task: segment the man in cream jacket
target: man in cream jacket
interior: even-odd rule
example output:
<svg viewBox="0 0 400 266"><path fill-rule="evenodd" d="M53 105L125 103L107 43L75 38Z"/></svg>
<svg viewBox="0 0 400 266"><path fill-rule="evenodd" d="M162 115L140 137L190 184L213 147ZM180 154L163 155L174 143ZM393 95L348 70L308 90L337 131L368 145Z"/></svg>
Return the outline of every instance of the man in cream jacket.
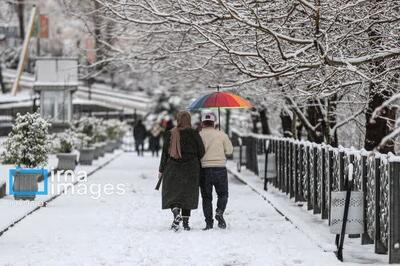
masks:
<svg viewBox="0 0 400 266"><path fill-rule="evenodd" d="M226 155L232 154L233 150L232 144L228 136L222 131L215 129L216 116L212 113L208 113L202 116L202 128L200 135L205 147L205 154L201 160L202 169L201 171L200 186L201 190L203 211L205 216L206 226L203 230L208 230L213 228L213 216L212 193L214 186L218 197L215 218L218 222L219 228L226 229L226 223L223 216L228 200L228 179L226 165Z"/></svg>

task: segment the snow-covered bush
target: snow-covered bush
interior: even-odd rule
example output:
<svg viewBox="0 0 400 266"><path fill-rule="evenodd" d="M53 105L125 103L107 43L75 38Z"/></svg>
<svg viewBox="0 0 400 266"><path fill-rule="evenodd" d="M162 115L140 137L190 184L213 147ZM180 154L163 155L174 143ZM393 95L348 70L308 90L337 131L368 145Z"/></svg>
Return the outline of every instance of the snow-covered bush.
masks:
<svg viewBox="0 0 400 266"><path fill-rule="evenodd" d="M77 132L76 135L76 146L78 149L82 149L91 147L92 142L90 137L83 133L79 132Z"/></svg>
<svg viewBox="0 0 400 266"><path fill-rule="evenodd" d="M94 128L94 141L97 143L104 142L106 141L108 137L107 136L107 127L103 120L98 118Z"/></svg>
<svg viewBox="0 0 400 266"><path fill-rule="evenodd" d="M121 139L122 139L125 135L130 129L129 125L127 123L123 121L124 122L120 122L119 131L119 133L118 138Z"/></svg>
<svg viewBox="0 0 400 266"><path fill-rule="evenodd" d="M121 123L119 120L113 119L108 120L104 121L104 124L106 128L107 137L111 140L115 140L119 138Z"/></svg>
<svg viewBox="0 0 400 266"><path fill-rule="evenodd" d="M96 122L97 124L97 119L93 117L82 117L74 123L74 128L75 132L84 134L91 138L95 137L94 136L95 128Z"/></svg>
<svg viewBox="0 0 400 266"><path fill-rule="evenodd" d="M37 113L32 114L28 113L24 115L18 114L14 125L4 145L6 150L2 156L5 163L10 164L14 164L18 166L32 168L45 165L48 155L50 147L48 137L48 131L50 124Z"/></svg>
<svg viewBox="0 0 400 266"><path fill-rule="evenodd" d="M74 129L77 134L79 134L80 137L79 137L81 141L87 142L87 145L90 145L99 142L105 141L107 138L106 128L103 124L103 120L93 117L82 117L82 118L75 122L74 125ZM82 134L86 135L87 137L86 139Z"/></svg>
<svg viewBox="0 0 400 266"><path fill-rule="evenodd" d="M69 129L64 132L60 133L54 134L53 138L52 147L52 151L56 153L71 153L74 149L77 143L77 138L76 134L73 130Z"/></svg>

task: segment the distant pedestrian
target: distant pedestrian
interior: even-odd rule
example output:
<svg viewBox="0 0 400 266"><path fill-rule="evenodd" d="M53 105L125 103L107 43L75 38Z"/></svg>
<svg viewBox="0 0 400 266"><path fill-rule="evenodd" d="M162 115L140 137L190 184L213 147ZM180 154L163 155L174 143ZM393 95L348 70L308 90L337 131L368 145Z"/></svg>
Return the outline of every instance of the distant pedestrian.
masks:
<svg viewBox="0 0 400 266"><path fill-rule="evenodd" d="M159 156L160 144L160 139L162 131L162 129L158 123L156 121L152 127L150 133L150 138L149 143L150 149L152 153L152 156Z"/></svg>
<svg viewBox="0 0 400 266"><path fill-rule="evenodd" d="M202 230L208 230L213 228L213 210L212 199L213 187L215 188L218 198L215 218L218 222L218 226L224 230L226 227L226 223L223 215L227 206L228 196L228 179L226 165L226 155L232 154L233 150L232 144L228 136L222 131L215 129L216 116L212 113L207 113L202 118L202 128L200 135L203 141L205 148L205 154L201 161L202 166L200 184L203 206L203 212L205 217L206 227Z"/></svg>
<svg viewBox="0 0 400 266"><path fill-rule="evenodd" d="M159 170L159 175L162 180L162 209L171 209L174 217L171 229L178 231L180 227L180 221L183 220L183 226L184 230L190 230L189 223L190 214L192 209L197 209L198 205L199 197L200 159L204 156L204 146L201 138L198 132L191 127L191 115L187 112L183 111L178 113L177 118L177 126L165 133L163 150Z"/></svg>
<svg viewBox="0 0 400 266"><path fill-rule="evenodd" d="M146 128L145 127L142 122L142 120L138 120L138 121L134 127L133 132L135 143L135 147L139 157L144 155L144 142L146 138L147 134Z"/></svg>
<svg viewBox="0 0 400 266"><path fill-rule="evenodd" d="M173 129L174 127L173 121L172 120L168 120L166 123L166 129L167 131Z"/></svg>

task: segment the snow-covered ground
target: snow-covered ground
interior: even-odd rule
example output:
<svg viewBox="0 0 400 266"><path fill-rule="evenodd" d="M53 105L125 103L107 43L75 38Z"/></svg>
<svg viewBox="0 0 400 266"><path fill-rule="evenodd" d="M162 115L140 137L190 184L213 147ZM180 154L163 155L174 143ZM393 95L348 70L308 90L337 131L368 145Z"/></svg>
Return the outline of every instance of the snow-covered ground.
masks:
<svg viewBox="0 0 400 266"><path fill-rule="evenodd" d="M160 192L153 190L156 182L158 160L150 157L138 158L134 153L125 153L89 178L87 185L103 186L107 183L111 186L124 185L125 193L106 195L94 200L93 194L83 195L64 195L58 198L25 219L0 237L0 265L270 265L291 265L320 266L341 265L332 252L325 252L305 234L289 222L246 185L230 177L230 197L226 214L228 230L215 229L207 232L200 231L204 224L201 209L194 211L191 220L192 232L183 231L176 233L169 230L172 214L167 210L161 210Z"/></svg>

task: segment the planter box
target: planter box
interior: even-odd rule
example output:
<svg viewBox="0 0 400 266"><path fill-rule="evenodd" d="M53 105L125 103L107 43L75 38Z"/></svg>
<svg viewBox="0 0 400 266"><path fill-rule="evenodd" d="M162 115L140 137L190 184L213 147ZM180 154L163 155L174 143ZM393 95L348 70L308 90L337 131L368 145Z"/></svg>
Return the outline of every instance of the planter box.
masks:
<svg viewBox="0 0 400 266"><path fill-rule="evenodd" d="M58 159L58 164L56 169L59 170L65 170L63 171L70 170L75 170L75 169L77 162L77 154L65 153L61 153L56 155Z"/></svg>
<svg viewBox="0 0 400 266"><path fill-rule="evenodd" d="M100 148L100 157L103 157L105 155L106 151L107 143L105 142L103 142L99 144Z"/></svg>
<svg viewBox="0 0 400 266"><path fill-rule="evenodd" d="M101 142L103 143L97 143L94 145L95 149L95 153L94 158L97 159L104 156L106 152L106 147L107 143L105 142Z"/></svg>
<svg viewBox="0 0 400 266"><path fill-rule="evenodd" d="M14 193L23 192L37 192L38 190L38 183L41 175L43 180L43 175L37 174L24 174L16 172L14 175L13 189ZM36 196L36 194L30 195L32 194L20 195L14 194L14 198L17 200L34 200Z"/></svg>
<svg viewBox="0 0 400 266"><path fill-rule="evenodd" d="M92 161L94 160L95 150L95 148L93 147L91 148L84 148L79 150L80 155L79 156L79 164L84 165L92 165Z"/></svg>
<svg viewBox="0 0 400 266"><path fill-rule="evenodd" d="M94 159L98 159L101 155L101 146L100 148L99 144L95 143L97 144L94 144Z"/></svg>
<svg viewBox="0 0 400 266"><path fill-rule="evenodd" d="M113 149L116 150L118 149L120 145L118 141L119 140L112 140L111 142L113 146Z"/></svg>
<svg viewBox="0 0 400 266"><path fill-rule="evenodd" d="M105 151L108 153L112 153L114 150L114 143L113 145L112 141L108 141L105 147Z"/></svg>

